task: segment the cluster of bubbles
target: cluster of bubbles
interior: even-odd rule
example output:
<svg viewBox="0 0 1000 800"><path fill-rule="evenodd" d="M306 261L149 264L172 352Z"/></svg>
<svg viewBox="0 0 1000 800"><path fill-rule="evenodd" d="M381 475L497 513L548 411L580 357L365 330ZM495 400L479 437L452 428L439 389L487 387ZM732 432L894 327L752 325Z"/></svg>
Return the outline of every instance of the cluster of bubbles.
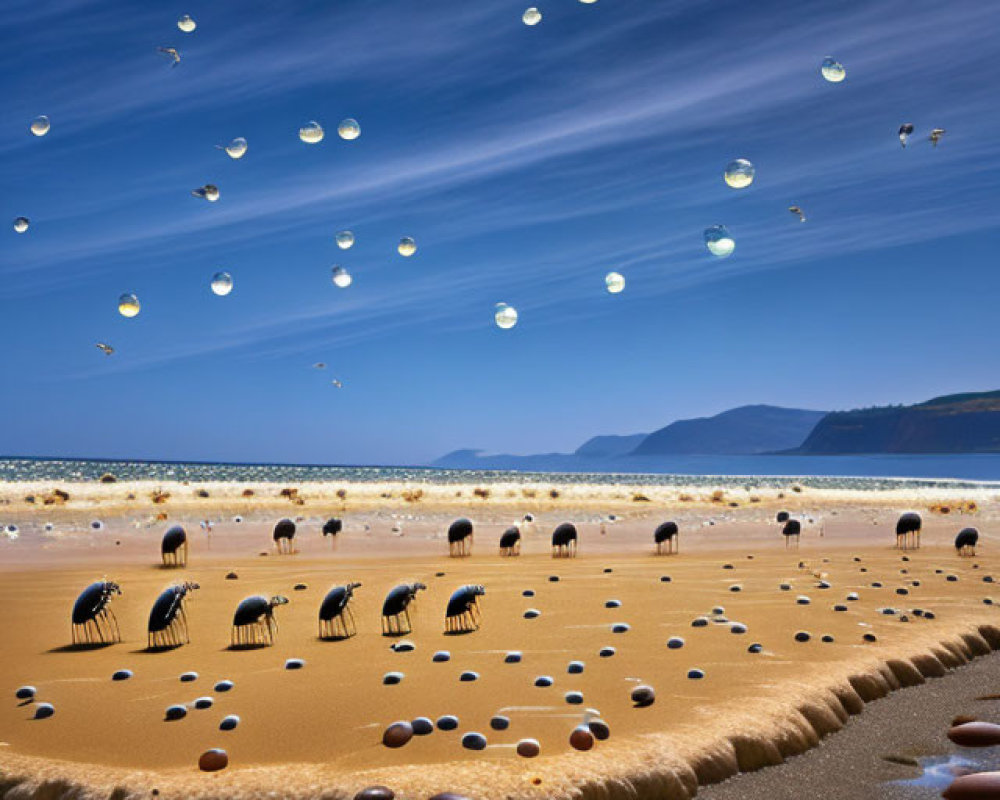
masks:
<svg viewBox="0 0 1000 800"><path fill-rule="evenodd" d="M616 294L622 292L625 287L625 279L623 275L614 271L610 271L605 277L605 285L608 292L612 294Z"/></svg>
<svg viewBox="0 0 1000 800"><path fill-rule="evenodd" d="M325 135L324 129L317 121L311 121L299 128L299 137L302 142L309 144L315 144L321 142Z"/></svg>
<svg viewBox="0 0 1000 800"><path fill-rule="evenodd" d="M494 318L497 326L502 329L509 329L514 327L518 320L518 313L516 309L504 302L496 303Z"/></svg>
<svg viewBox="0 0 1000 800"><path fill-rule="evenodd" d="M210 284L212 293L218 296L227 296L233 291L233 280L231 275L225 271L218 271L213 277Z"/></svg>
<svg viewBox="0 0 1000 800"><path fill-rule="evenodd" d="M139 314L141 307L139 300L135 294L131 293L127 293L120 296L118 302L118 311L123 317L130 318L134 318Z"/></svg>

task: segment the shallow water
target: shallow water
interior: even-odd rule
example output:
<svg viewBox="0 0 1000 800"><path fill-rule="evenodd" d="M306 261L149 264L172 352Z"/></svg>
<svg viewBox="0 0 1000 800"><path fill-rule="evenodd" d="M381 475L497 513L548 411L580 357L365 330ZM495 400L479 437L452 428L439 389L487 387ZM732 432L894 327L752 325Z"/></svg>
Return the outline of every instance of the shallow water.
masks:
<svg viewBox="0 0 1000 800"><path fill-rule="evenodd" d="M566 471L543 471L445 469L421 467L344 466L54 459L0 458L0 481L56 480L70 482L95 481L108 471L121 480L276 482L345 481L357 482L416 481L439 484L487 482L623 485L783 487L795 482L816 488L878 490L947 487L974 488L1000 480L1000 454L928 456L681 456L663 459L611 460L599 466L583 462L559 465ZM620 472L601 471L611 464Z"/></svg>

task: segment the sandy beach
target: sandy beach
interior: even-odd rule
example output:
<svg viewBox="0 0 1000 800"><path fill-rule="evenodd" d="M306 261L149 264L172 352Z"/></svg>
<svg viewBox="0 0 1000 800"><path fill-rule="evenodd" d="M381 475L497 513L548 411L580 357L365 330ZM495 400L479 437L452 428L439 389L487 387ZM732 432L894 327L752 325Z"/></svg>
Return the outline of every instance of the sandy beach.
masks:
<svg viewBox="0 0 1000 800"><path fill-rule="evenodd" d="M350 797L368 785L387 785L400 797L425 798L446 790L471 797L690 797L704 785L808 751L870 701L904 685L921 683L1000 646L998 603L990 488L915 492L751 491L570 485L549 496L546 487L488 486L383 485L313 486L66 484L67 500L44 504L54 485L5 484L0 491L5 524L17 526L17 538L0 540L0 633L7 656L0 661L0 681L9 700L0 706L0 764L9 796L149 797ZM96 649L71 648L70 611L82 588L97 580L114 580L124 593L111 601L123 642ZM191 643L165 652L146 652L149 607L164 588L180 580L199 583L186 604ZM273 647L229 650L232 616L241 599L256 594L290 599L274 611L278 629ZM340 642L317 638L317 611L328 588L353 581L357 635ZM405 581L426 583L412 610L412 632L395 638L380 635L380 610L387 591ZM445 634L444 611L452 591L469 584L484 586L481 629L462 635ZM187 568L165 570L160 563L160 537L174 523L185 526L191 543ZM918 510L924 518L921 549L905 553L895 550L894 522L902 509ZM476 523L471 557L449 558L446 525L461 514ZM518 558L499 557L499 534L528 512L537 518ZM561 521L575 522L580 534L577 558L552 559L548 537ZM433 731L391 749L382 734L394 721L430 720ZM666 518L679 521L680 554L655 557L651 531ZM295 555L277 555L271 527L282 516L298 518ZM800 547L787 550L773 515L782 508L804 521ZM976 558L959 558L951 542L966 524L983 530ZM213 747L226 750L229 766L211 774L198 769L199 756ZM611 732L600 740L570 739L576 728L597 717ZM327 516L343 517L345 527L335 540L320 533ZM636 705L630 695L640 685L654 689L655 702ZM538 742L538 757L520 757L516 746L526 738ZM34 702L16 702L15 689L35 686ZM486 748L463 747L463 737L479 733ZM43 701L55 709L48 719L31 718ZM183 719L166 720L168 706L185 705ZM235 729L219 730L222 719L238 715ZM458 718L454 731L441 728L446 715ZM128 680L111 680L117 670L131 670ZM384 684L387 673L402 673L395 685ZM214 519L210 538L198 525Z"/></svg>

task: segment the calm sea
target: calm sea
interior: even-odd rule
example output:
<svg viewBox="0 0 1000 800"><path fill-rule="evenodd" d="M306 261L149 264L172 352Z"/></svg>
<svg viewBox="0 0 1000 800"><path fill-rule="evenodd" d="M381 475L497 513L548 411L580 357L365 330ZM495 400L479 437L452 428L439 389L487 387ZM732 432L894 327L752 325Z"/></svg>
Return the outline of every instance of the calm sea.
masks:
<svg viewBox="0 0 1000 800"><path fill-rule="evenodd" d="M499 481L519 483L547 482L558 483L637 484L768 487L798 482L816 487L874 489L931 487L945 483L973 487L1000 480L1000 454L968 455L777 456L684 456L649 459L617 460L600 465L560 463L561 470L468 470L415 467L368 467L127 461L0 458L0 481L49 480L67 482L94 481L108 471L121 480L269 482L414 481L446 484ZM616 471L606 471L610 463Z"/></svg>

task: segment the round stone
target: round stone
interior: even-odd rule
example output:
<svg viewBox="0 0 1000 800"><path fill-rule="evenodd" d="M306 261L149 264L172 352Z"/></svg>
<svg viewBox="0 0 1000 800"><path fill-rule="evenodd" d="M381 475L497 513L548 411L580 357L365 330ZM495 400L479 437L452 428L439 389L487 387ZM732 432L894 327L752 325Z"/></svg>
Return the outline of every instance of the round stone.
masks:
<svg viewBox="0 0 1000 800"><path fill-rule="evenodd" d="M525 619L534 619L540 616L541 612L537 609L531 608L525 611L523 615Z"/></svg>
<svg viewBox="0 0 1000 800"><path fill-rule="evenodd" d="M811 599L807 596L801 595L796 598L796 603L800 605L808 605L811 603Z"/></svg>
<svg viewBox="0 0 1000 800"><path fill-rule="evenodd" d="M655 701L655 690L651 687L647 685L641 685L634 688L630 695L632 701L636 707L646 707L652 705Z"/></svg>
<svg viewBox="0 0 1000 800"><path fill-rule="evenodd" d="M567 672L570 674L579 674L584 673L585 663L581 661L570 661L567 667Z"/></svg>
<svg viewBox="0 0 1000 800"><path fill-rule="evenodd" d="M218 748L214 748L206 751L199 757L198 766L202 771L211 772L222 770L228 766L229 760L226 751Z"/></svg>
<svg viewBox="0 0 1000 800"><path fill-rule="evenodd" d="M621 607L621 601L616 599L610 599L605 602L604 606L609 609Z"/></svg>
<svg viewBox="0 0 1000 800"><path fill-rule="evenodd" d="M411 721L411 726L415 735L422 736L428 735L432 733L434 728L434 723L429 718L423 717L417 717Z"/></svg>
<svg viewBox="0 0 1000 800"><path fill-rule="evenodd" d="M973 721L954 726L949 730L947 735L950 741L964 747L990 747L1000 744L1000 725L979 721Z"/></svg>
<svg viewBox="0 0 1000 800"><path fill-rule="evenodd" d="M443 715L436 722L438 729L444 731L451 731L456 729L459 725L459 721L457 717L452 715Z"/></svg>
<svg viewBox="0 0 1000 800"><path fill-rule="evenodd" d="M185 672L180 675L180 682L192 682L198 679L199 676L197 672L189 671L190 672Z"/></svg>
<svg viewBox="0 0 1000 800"><path fill-rule="evenodd" d="M697 668L693 668L688 671L687 676L690 679L695 680L699 680L705 678L705 672L702 670Z"/></svg>
<svg viewBox="0 0 1000 800"><path fill-rule="evenodd" d="M405 676L404 673L396 671L391 671L384 674L382 681L383 685L396 685L402 682Z"/></svg>
<svg viewBox="0 0 1000 800"><path fill-rule="evenodd" d="M781 583L783 584L779 584L779 589L782 591L790 591L792 587L791 586L790 584L786 583Z"/></svg>
<svg viewBox="0 0 1000 800"><path fill-rule="evenodd" d="M730 626L731 633L736 634L743 634L747 633L747 626L741 623L732 623Z"/></svg>
<svg viewBox="0 0 1000 800"><path fill-rule="evenodd" d="M615 655L616 651L614 647L602 647L599 651L599 656L603 658L607 658L611 657Z"/></svg>
<svg viewBox="0 0 1000 800"><path fill-rule="evenodd" d="M760 654L763 650L763 645L759 643L752 643L748 648L748 653L755 654Z"/></svg>
<svg viewBox="0 0 1000 800"><path fill-rule="evenodd" d="M685 643L684 638L674 636L667 640L667 647L670 649L679 649L683 647Z"/></svg>
<svg viewBox="0 0 1000 800"><path fill-rule="evenodd" d="M498 731L508 730L510 724L510 720L508 717L501 715L496 715L491 718L489 725L492 729Z"/></svg>
<svg viewBox="0 0 1000 800"><path fill-rule="evenodd" d="M187 708L183 705L171 705L166 709L165 716L165 720L178 720L184 718L187 714Z"/></svg>
<svg viewBox="0 0 1000 800"><path fill-rule="evenodd" d="M15 693L16 700L30 700L36 695L37 691L36 687L28 685L26 685L17 689Z"/></svg>
<svg viewBox="0 0 1000 800"><path fill-rule="evenodd" d="M230 680L221 680L215 684L214 689L217 692L228 692L234 688L234 683Z"/></svg>
<svg viewBox="0 0 1000 800"><path fill-rule="evenodd" d="M459 680L462 682L473 682L479 680L479 675L476 671L467 670L460 673Z"/></svg>
<svg viewBox="0 0 1000 800"><path fill-rule="evenodd" d="M228 715L221 720L219 727L221 731L229 731L234 729L240 724L240 717L237 715Z"/></svg>
<svg viewBox="0 0 1000 800"><path fill-rule="evenodd" d="M284 668L287 670L295 670L302 669L305 665L305 661L301 659L295 658L290 658L285 661Z"/></svg>
<svg viewBox="0 0 1000 800"><path fill-rule="evenodd" d="M611 629L612 633L620 634L628 632L630 630L630 626L626 623L614 623Z"/></svg>
<svg viewBox="0 0 1000 800"><path fill-rule="evenodd" d="M522 739L517 743L516 750L517 754L522 757L529 758L537 757L540 753L540 745L538 741L534 739Z"/></svg>
<svg viewBox="0 0 1000 800"><path fill-rule="evenodd" d="M415 650L415 645L413 642L406 640L402 640L391 645L391 649L396 652L410 652Z"/></svg>
<svg viewBox="0 0 1000 800"><path fill-rule="evenodd" d="M470 732L463 735L461 742L463 747L467 749L479 751L484 750L487 745L487 740L485 736L477 732Z"/></svg>
<svg viewBox="0 0 1000 800"><path fill-rule="evenodd" d="M450 661L451 655L449 651L436 651L432 657L432 661L436 663L442 663Z"/></svg>
<svg viewBox="0 0 1000 800"><path fill-rule="evenodd" d="M205 710L212 707L214 701L212 697L205 696L195 699L194 704L195 708L199 710Z"/></svg>
<svg viewBox="0 0 1000 800"><path fill-rule="evenodd" d="M354 795L353 800L394 800L396 794L389 788L382 785L372 785L361 790Z"/></svg>
<svg viewBox="0 0 1000 800"><path fill-rule="evenodd" d="M570 691L565 693L564 698L568 704L576 705L583 704L584 698L582 692L576 691Z"/></svg>
<svg viewBox="0 0 1000 800"><path fill-rule="evenodd" d="M832 607L835 612L844 612L848 611L848 607L843 604L837 604Z"/></svg>
<svg viewBox="0 0 1000 800"><path fill-rule="evenodd" d="M384 746L395 749L404 746L412 739L414 732L412 725L407 721L397 721L388 726L384 732L382 741Z"/></svg>
<svg viewBox="0 0 1000 800"><path fill-rule="evenodd" d="M670 576L665 575L660 577L660 582L667 583L671 582L671 580L672 580Z"/></svg>
<svg viewBox="0 0 1000 800"><path fill-rule="evenodd" d="M868 642L873 643L877 641L877 637L872 633L865 633L862 637L864 641Z"/></svg>
<svg viewBox="0 0 1000 800"><path fill-rule="evenodd" d="M114 672L112 676L112 681L124 681L130 679L133 675L133 671L126 669L122 669Z"/></svg>
<svg viewBox="0 0 1000 800"><path fill-rule="evenodd" d="M742 591L742 586L738 584L734 584L729 587L729 591L732 592L737 593Z"/></svg>
<svg viewBox="0 0 1000 800"><path fill-rule="evenodd" d="M594 745L595 738L589 727L581 725L574 729L569 738L570 745L575 749L581 751L589 751Z"/></svg>
<svg viewBox="0 0 1000 800"><path fill-rule="evenodd" d="M549 676L537 676L534 682L534 686L542 688L551 687L554 682L553 678Z"/></svg>
<svg viewBox="0 0 1000 800"><path fill-rule="evenodd" d="M835 641L833 635L826 634L821 637L821 642L826 643L832 643Z"/></svg>
<svg viewBox="0 0 1000 800"><path fill-rule="evenodd" d="M522 660L522 653L519 651L510 651L505 655L504 662L509 664L516 663L520 663Z"/></svg>
<svg viewBox="0 0 1000 800"><path fill-rule="evenodd" d="M587 724L591 732L597 740L607 740L610 736L610 729L607 723L603 720L599 718L592 718Z"/></svg>
<svg viewBox="0 0 1000 800"><path fill-rule="evenodd" d="M55 713L55 709L53 705L49 703L43 702L37 704L35 708L34 717L36 720L49 718Z"/></svg>
<svg viewBox="0 0 1000 800"><path fill-rule="evenodd" d="M525 597L534 597L535 595L535 591L530 589L529 589L522 591L522 596Z"/></svg>
<svg viewBox="0 0 1000 800"><path fill-rule="evenodd" d="M547 578L549 582L559 582L560 579L558 575L551 575Z"/></svg>
<svg viewBox="0 0 1000 800"><path fill-rule="evenodd" d="M799 631L795 633L794 638L796 642L803 643L810 641L811 636L808 632L804 631Z"/></svg>
<svg viewBox="0 0 1000 800"><path fill-rule="evenodd" d="M699 617L692 621L691 626L696 628L708 626L709 620L705 617Z"/></svg>

